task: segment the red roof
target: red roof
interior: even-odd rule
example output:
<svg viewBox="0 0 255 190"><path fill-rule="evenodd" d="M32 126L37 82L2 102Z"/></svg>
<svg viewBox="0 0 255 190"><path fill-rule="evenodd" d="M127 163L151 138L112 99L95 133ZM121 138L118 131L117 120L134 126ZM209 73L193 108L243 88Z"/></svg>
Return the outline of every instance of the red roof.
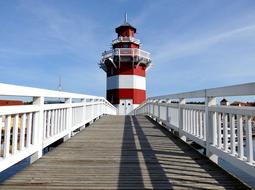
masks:
<svg viewBox="0 0 255 190"><path fill-rule="evenodd" d="M15 100L0 100L0 106L8 106L19 105L23 105L24 104L23 101Z"/></svg>

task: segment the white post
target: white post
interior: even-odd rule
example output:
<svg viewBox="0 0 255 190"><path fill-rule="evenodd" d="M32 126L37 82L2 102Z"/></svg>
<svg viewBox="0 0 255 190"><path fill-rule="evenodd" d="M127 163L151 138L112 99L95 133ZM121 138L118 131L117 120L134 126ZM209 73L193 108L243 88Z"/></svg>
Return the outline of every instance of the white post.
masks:
<svg viewBox="0 0 255 190"><path fill-rule="evenodd" d="M150 105L148 101L147 100L145 104L146 106L146 111L145 115L149 115L149 111Z"/></svg>
<svg viewBox="0 0 255 190"><path fill-rule="evenodd" d="M102 101L103 100L99 99L99 103L100 101L99 106L99 119L101 117L102 111Z"/></svg>
<svg viewBox="0 0 255 190"><path fill-rule="evenodd" d="M221 113L217 113L217 145L220 150L222 147L222 124L221 120L222 114Z"/></svg>
<svg viewBox="0 0 255 190"><path fill-rule="evenodd" d="M30 156L30 163L32 163L41 157L42 157L43 151L43 142L44 124L44 118L43 120L44 114L43 106L44 104L44 97L40 96L42 97L34 97L33 100L33 104L39 106L39 112L38 112L34 114L33 127L33 133L32 140L34 144L37 148L37 152Z"/></svg>
<svg viewBox="0 0 255 190"><path fill-rule="evenodd" d="M251 164L253 164L253 149L252 134L252 123L251 125L252 118L249 116L247 116L246 119L246 139L247 155L247 161Z"/></svg>
<svg viewBox="0 0 255 190"><path fill-rule="evenodd" d="M91 119L90 123L91 125L94 121L94 110L95 112L94 103L95 102L94 99L91 99L90 104L91 102Z"/></svg>
<svg viewBox="0 0 255 190"><path fill-rule="evenodd" d="M236 152L236 146L235 144L236 140L235 125L235 116L234 114L230 114L230 131L231 137L230 135L231 142L230 140L231 144L230 146L231 148L231 154L235 156Z"/></svg>
<svg viewBox="0 0 255 190"><path fill-rule="evenodd" d="M82 121L84 124L81 128L83 128L81 129L85 128L85 124L87 123L85 123L86 119L86 99L81 99L81 103L83 103L83 107L81 108L83 108L82 113Z"/></svg>
<svg viewBox="0 0 255 190"><path fill-rule="evenodd" d="M104 108L103 110L104 106L104 101L105 100L101 99L100 110L101 118L104 114Z"/></svg>
<svg viewBox="0 0 255 190"><path fill-rule="evenodd" d="M210 113L209 111L209 107L215 105L216 105L216 98L214 97L207 97L206 95L205 102L205 121L206 139L206 156L210 158L210 159L216 163L218 162L218 157L214 154L212 154L209 150L210 145L215 144L216 144L216 113Z"/></svg>
<svg viewBox="0 0 255 190"><path fill-rule="evenodd" d="M72 102L72 98L66 98L65 100L65 104L69 104L68 108L67 109L67 113L66 118L67 116L66 121L66 130L69 131L67 135L64 137L64 141L68 140L71 136L71 132L70 130L72 127L72 105L71 107Z"/></svg>
<svg viewBox="0 0 255 190"><path fill-rule="evenodd" d="M160 119L161 119L160 116L160 106L161 100L159 100L157 101L158 109L158 120L161 124Z"/></svg>
<svg viewBox="0 0 255 190"><path fill-rule="evenodd" d="M8 115L5 122L4 143L4 148L3 157L6 158L10 155L9 148L10 150L10 138L11 122L11 115Z"/></svg>
<svg viewBox="0 0 255 190"><path fill-rule="evenodd" d="M107 109L107 104L105 100L103 100L103 112L104 114L108 114Z"/></svg>
<svg viewBox="0 0 255 190"><path fill-rule="evenodd" d="M237 128L238 138L238 156L242 161L244 154L243 139L243 117L242 115L238 115L238 124Z"/></svg>
<svg viewBox="0 0 255 190"><path fill-rule="evenodd" d="M18 132L19 116L18 114L15 114L13 127L13 131L12 144L12 153L13 155L16 154L17 150ZM1 139L1 135L0 137Z"/></svg>
<svg viewBox="0 0 255 190"><path fill-rule="evenodd" d="M149 107L148 112L149 112L148 115L151 116L151 111L152 113L151 108L151 101L149 99L148 104Z"/></svg>
<svg viewBox="0 0 255 190"><path fill-rule="evenodd" d="M154 119L155 115L155 100L153 100L152 105L153 106L152 113L152 119Z"/></svg>
<svg viewBox="0 0 255 190"><path fill-rule="evenodd" d="M166 104L166 119L168 125L170 123L169 110L168 104L171 103L171 100L167 99L166 102L167 106Z"/></svg>
<svg viewBox="0 0 255 190"><path fill-rule="evenodd" d="M179 127L179 137L184 141L186 141L186 137L183 132L183 108L182 110L181 105L185 104L186 103L186 99L182 98L180 99L179 100L179 106L178 111Z"/></svg>

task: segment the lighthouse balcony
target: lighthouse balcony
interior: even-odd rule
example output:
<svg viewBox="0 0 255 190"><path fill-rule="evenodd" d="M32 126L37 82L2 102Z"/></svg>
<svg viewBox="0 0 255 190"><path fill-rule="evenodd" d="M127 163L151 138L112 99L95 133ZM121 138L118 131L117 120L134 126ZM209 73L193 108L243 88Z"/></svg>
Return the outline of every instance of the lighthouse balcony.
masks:
<svg viewBox="0 0 255 190"><path fill-rule="evenodd" d="M140 49L134 48L117 48L107 51L103 52L101 62L103 62L108 59L110 59L114 61L115 62L140 62L145 64L149 64L151 62L151 58L150 53L147 52Z"/></svg>
<svg viewBox="0 0 255 190"><path fill-rule="evenodd" d="M140 40L137 39L133 37L119 37L117 38L112 41L112 45L122 42L129 42L134 43L139 45L140 44Z"/></svg>

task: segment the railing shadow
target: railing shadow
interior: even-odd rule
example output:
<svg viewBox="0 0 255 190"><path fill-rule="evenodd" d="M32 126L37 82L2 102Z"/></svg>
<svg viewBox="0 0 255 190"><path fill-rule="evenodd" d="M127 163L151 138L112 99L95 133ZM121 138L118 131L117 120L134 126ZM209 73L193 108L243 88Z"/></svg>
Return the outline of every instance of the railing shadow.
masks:
<svg viewBox="0 0 255 190"><path fill-rule="evenodd" d="M235 189L248 189L239 181L226 172L221 169L207 158L197 152L179 138L171 134L167 129L162 127L156 122L148 117L140 116L126 116L125 121L123 135L119 173L118 180L118 189L124 188L127 189L142 189L146 188L161 189L172 189L176 188L183 189Z"/></svg>
<svg viewBox="0 0 255 190"><path fill-rule="evenodd" d="M150 186L154 189L162 188L162 186L166 187L171 189L171 185L163 169L157 160L155 153L150 145L150 144L139 123L134 116L126 116L125 119L122 147L120 167L119 173L118 186L119 189L124 187L127 188L132 188L141 189L146 188L146 184ZM146 168L142 167L141 161L145 163Z"/></svg>
<svg viewBox="0 0 255 190"><path fill-rule="evenodd" d="M134 127L136 131L143 156L148 172L150 178L150 182L153 188L154 189L163 188L167 188L171 189L172 187L171 183L164 170L164 169L159 162L159 161L156 155L157 153L151 145L146 134L145 133L141 123L139 121L136 116L132 116L133 124L134 122Z"/></svg>
<svg viewBox="0 0 255 190"><path fill-rule="evenodd" d="M194 150L187 144L177 137L171 134L170 133L167 128L164 128L155 121L150 118L151 117L146 116L147 120L148 120L163 134L170 140L173 145L177 147L181 151L179 152L175 150L171 150L171 147L165 147L165 145L158 145L158 150L154 150L154 154L160 155L164 155L167 159L161 158L159 160L160 163L163 163L166 175L169 176L184 176L182 177L172 177L173 181L180 181L184 184L176 185L180 187L197 188L197 186L192 186L192 183L199 184L204 187L212 185L227 189L250 189L245 186L239 181L229 174L207 158ZM182 159L174 159L174 157L180 157L181 155ZM139 125L139 122L136 123Z"/></svg>
<svg viewBox="0 0 255 190"><path fill-rule="evenodd" d="M135 140L135 134L134 134L132 125L128 116L126 116L125 119L123 133L123 137L121 150L121 154L119 170L118 187L118 189L130 187L130 188L134 188L140 189L144 188L142 173L139 162L138 151L136 147Z"/></svg>

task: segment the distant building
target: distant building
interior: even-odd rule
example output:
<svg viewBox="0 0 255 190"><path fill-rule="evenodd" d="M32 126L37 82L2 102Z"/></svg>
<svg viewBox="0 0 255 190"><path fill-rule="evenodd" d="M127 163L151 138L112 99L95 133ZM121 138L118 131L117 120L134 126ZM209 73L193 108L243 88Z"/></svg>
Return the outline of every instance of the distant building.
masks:
<svg viewBox="0 0 255 190"><path fill-rule="evenodd" d="M247 102L235 101L229 105L234 106L240 106L238 107L244 106L255 107L255 102Z"/></svg>
<svg viewBox="0 0 255 190"><path fill-rule="evenodd" d="M224 98L220 101L220 105L225 106L229 106L230 104L228 100Z"/></svg>
<svg viewBox="0 0 255 190"><path fill-rule="evenodd" d="M20 105L24 105L23 101L15 100L0 100L0 106L9 106Z"/></svg>

